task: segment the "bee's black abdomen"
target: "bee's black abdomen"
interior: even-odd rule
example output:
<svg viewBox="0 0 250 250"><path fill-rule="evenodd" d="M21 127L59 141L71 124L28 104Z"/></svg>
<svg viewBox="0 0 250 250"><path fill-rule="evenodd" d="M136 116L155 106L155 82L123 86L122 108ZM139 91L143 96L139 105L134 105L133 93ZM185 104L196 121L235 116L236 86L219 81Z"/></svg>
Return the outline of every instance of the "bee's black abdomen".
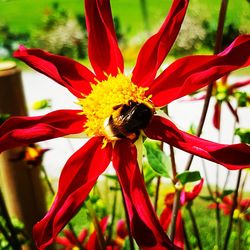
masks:
<svg viewBox="0 0 250 250"><path fill-rule="evenodd" d="M131 137L133 141L137 139L139 137L141 129L145 129L148 125L153 115L153 110L149 107L146 105L142 103L138 103L133 101L129 101L128 106L127 104L114 106L116 107L113 109L117 112L114 118L112 114L109 119L109 126L112 132L114 137L121 138L127 138L131 139Z"/></svg>

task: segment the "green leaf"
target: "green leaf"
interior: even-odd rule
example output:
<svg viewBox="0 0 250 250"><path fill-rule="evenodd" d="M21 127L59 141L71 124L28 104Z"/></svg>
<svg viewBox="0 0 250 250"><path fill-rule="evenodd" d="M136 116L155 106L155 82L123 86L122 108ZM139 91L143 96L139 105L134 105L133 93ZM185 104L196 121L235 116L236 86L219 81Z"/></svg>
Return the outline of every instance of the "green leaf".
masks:
<svg viewBox="0 0 250 250"><path fill-rule="evenodd" d="M0 125L10 117L10 114L0 114Z"/></svg>
<svg viewBox="0 0 250 250"><path fill-rule="evenodd" d="M103 175L109 179L116 180L118 180L118 177L115 175L108 174L105 174Z"/></svg>
<svg viewBox="0 0 250 250"><path fill-rule="evenodd" d="M199 198L206 201L214 201L214 198L211 196L201 196L200 194Z"/></svg>
<svg viewBox="0 0 250 250"><path fill-rule="evenodd" d="M250 129L248 128L238 128L235 130L235 134L239 136L242 143L246 143L250 144Z"/></svg>
<svg viewBox="0 0 250 250"><path fill-rule="evenodd" d="M158 176L156 172L152 169L146 158L144 158L142 162L143 168L144 179L146 186L150 185L151 183L154 179L154 178Z"/></svg>
<svg viewBox="0 0 250 250"><path fill-rule="evenodd" d="M175 177L184 185L189 182L193 182L197 181L201 179L200 172L198 171L186 171L184 172L179 174Z"/></svg>
<svg viewBox="0 0 250 250"><path fill-rule="evenodd" d="M195 135L197 134L197 127L192 123L189 128L187 132L190 134Z"/></svg>
<svg viewBox="0 0 250 250"><path fill-rule="evenodd" d="M249 98L248 93L240 91L238 91L234 93L235 98L236 97L238 104L239 107L247 107L249 103Z"/></svg>
<svg viewBox="0 0 250 250"><path fill-rule="evenodd" d="M51 108L51 99L42 99L44 100L40 100L33 103L32 108L35 110L39 110L49 108Z"/></svg>
<svg viewBox="0 0 250 250"><path fill-rule="evenodd" d="M232 194L234 191L235 190L223 190L223 191L220 197L221 197L222 200L225 196Z"/></svg>
<svg viewBox="0 0 250 250"><path fill-rule="evenodd" d="M146 140L144 143L144 145L146 149L147 154L147 158L148 162L153 170L158 174L165 177L169 178L170 176L168 172L168 171L170 168L170 162L169 158L160 148L159 143L158 143L155 141L150 141Z"/></svg>

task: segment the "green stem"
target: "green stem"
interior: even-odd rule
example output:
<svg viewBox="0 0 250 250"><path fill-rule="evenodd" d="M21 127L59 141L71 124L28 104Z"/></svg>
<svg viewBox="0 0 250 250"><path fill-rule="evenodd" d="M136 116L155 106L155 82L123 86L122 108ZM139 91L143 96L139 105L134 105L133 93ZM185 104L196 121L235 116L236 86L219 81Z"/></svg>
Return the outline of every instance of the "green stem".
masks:
<svg viewBox="0 0 250 250"><path fill-rule="evenodd" d="M248 176L249 172L245 172L245 174L244 178L242 182L241 188L240 189L239 200L242 200L244 190L245 186Z"/></svg>
<svg viewBox="0 0 250 250"><path fill-rule="evenodd" d="M50 181L46 170L44 166L42 164L41 166L41 170L44 176L45 181L49 189L49 190L53 196L54 196L56 192L55 191ZM74 226L69 221L68 226L69 228L73 234L76 240L77 244L77 246L78 246L80 250L83 250L83 247L81 243L78 239L78 237L76 231L74 230Z"/></svg>
<svg viewBox="0 0 250 250"><path fill-rule="evenodd" d="M217 234L216 236L218 249L220 250L221 248L221 222L220 209L219 205L221 204L218 202L218 198L216 193L216 208L215 212L216 216L216 225L217 231L216 229Z"/></svg>
<svg viewBox="0 0 250 250"><path fill-rule="evenodd" d="M213 192L210 184L206 168L205 163L206 162L202 159L203 172L204 172L205 177L207 185L207 188L209 193L211 197L215 200Z"/></svg>
<svg viewBox="0 0 250 250"><path fill-rule="evenodd" d="M113 203L112 208L112 213L111 224L109 228L108 237L108 241L107 241L108 243L111 242L113 233L113 229L115 220L116 213L117 197L117 181L116 184L114 192L115 192L114 195Z"/></svg>
<svg viewBox="0 0 250 250"><path fill-rule="evenodd" d="M55 192L53 187L50 181L46 170L44 166L42 164L41 166L41 170L44 176L45 181L50 191L53 196L55 195Z"/></svg>
<svg viewBox="0 0 250 250"><path fill-rule="evenodd" d="M94 208L93 210L92 204L90 200L86 200L85 203L86 206L89 212L91 218L93 222L94 226L96 232L99 245L100 249L102 250L106 250L106 245L103 233L98 220Z"/></svg>
<svg viewBox="0 0 250 250"><path fill-rule="evenodd" d="M155 194L154 207L155 212L157 212L158 206L159 193L161 181L161 176L158 176L157 179L156 190ZM163 152L164 148L164 144L165 143L161 142L160 147L160 148Z"/></svg>
<svg viewBox="0 0 250 250"><path fill-rule="evenodd" d="M199 249L200 250L204 249L202 247L201 239L197 223L193 212L191 206L192 206L190 202L186 207L189 213L190 218L192 223L195 236L196 236L197 242Z"/></svg>
<svg viewBox="0 0 250 250"><path fill-rule="evenodd" d="M159 175L157 178L156 189L155 193L154 208L155 212L157 212L158 206L159 191L160 190L161 178Z"/></svg>
<svg viewBox="0 0 250 250"><path fill-rule="evenodd" d="M183 220L183 230L184 236L185 246L186 248L184 249L188 250L192 250L191 247L188 237L187 231L185 227L185 223Z"/></svg>
<svg viewBox="0 0 250 250"><path fill-rule="evenodd" d="M5 237L6 241L8 241L8 242L13 248L12 240L4 226L0 223L0 230L1 234Z"/></svg>
<svg viewBox="0 0 250 250"><path fill-rule="evenodd" d="M218 54L220 52L221 48L222 40L223 36L223 32L226 14L228 4L228 0L222 0L221 2L220 11L217 29L215 45L214 50L214 54ZM208 109L210 101L211 95L212 95L213 83L210 83L207 88L206 97L204 103L202 112L201 116L197 130L197 136L199 136L201 135ZM186 170L189 170L191 166L193 159L194 155L190 155L190 156L186 165Z"/></svg>
<svg viewBox="0 0 250 250"><path fill-rule="evenodd" d="M140 1L141 11L142 9L143 22L145 26L145 30L148 34L150 31L149 17L148 12L147 5L146 1L148 0L138 0Z"/></svg>
<svg viewBox="0 0 250 250"><path fill-rule="evenodd" d="M236 249L241 250L242 249L241 247L242 243L241 245L242 237L242 230L243 232L242 227L242 221L240 218L238 221L238 248Z"/></svg>
<svg viewBox="0 0 250 250"><path fill-rule="evenodd" d="M180 207L180 197L182 190L182 186L178 181L175 185L176 188L174 202L173 204L172 215L170 229L169 237L172 242L174 242L176 227L176 223L178 214Z"/></svg>
<svg viewBox="0 0 250 250"><path fill-rule="evenodd" d="M129 216L125 200L125 197L121 186L122 199L123 203L123 204L125 215L128 232L130 245L130 250L135 250L133 239L131 231L130 224Z"/></svg>
<svg viewBox="0 0 250 250"><path fill-rule="evenodd" d="M170 156L172 169L173 181L174 185L176 182L176 180L177 170L175 158L174 149L172 145L169 145L170 151ZM168 108L168 106L166 106L163 108L163 112L167 115L169 115ZM163 144L161 146L163 151Z"/></svg>
<svg viewBox="0 0 250 250"><path fill-rule="evenodd" d="M233 222L233 218L234 212L237 206L238 202L238 194L242 172L242 170L239 170L237 181L236 188L234 193L233 202L230 213L228 225L227 229L224 244L224 248L222 249L227 250L228 248L228 246L232 229Z"/></svg>
<svg viewBox="0 0 250 250"><path fill-rule="evenodd" d="M3 195L2 194L1 189L0 192L0 211L3 216L4 220L5 219L7 227L10 233L9 240L10 240L9 242L13 248L15 250L21 250L21 245L18 239L18 237L14 227L11 221L11 219L7 210L7 208L5 204Z"/></svg>

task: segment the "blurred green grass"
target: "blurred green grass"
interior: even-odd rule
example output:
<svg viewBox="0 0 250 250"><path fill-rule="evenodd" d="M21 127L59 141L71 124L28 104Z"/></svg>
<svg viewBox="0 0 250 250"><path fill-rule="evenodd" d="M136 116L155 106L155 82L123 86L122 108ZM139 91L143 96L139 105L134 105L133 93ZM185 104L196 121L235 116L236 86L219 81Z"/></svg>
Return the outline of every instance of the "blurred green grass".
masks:
<svg viewBox="0 0 250 250"><path fill-rule="evenodd" d="M45 12L47 12L51 9L52 3L56 2L59 3L60 7L74 14L83 14L84 9L83 4L83 0L70 0L72 1L64 0L36 0L32 1L28 0L0 0L1 16L1 22L8 24L13 32L31 32L32 29L36 29L41 22ZM140 0L111 0L113 15L119 17L123 31L129 36L133 36L144 30L144 25L140 5ZM232 23L244 30L250 30L250 4L245 0L230 0L227 13L227 23ZM217 26L217 21L220 4L220 0L191 0L189 5L188 12L198 16L196 18L203 18L208 20L213 26ZM172 2L171 0L146 0L147 4L150 24L151 28L159 25L166 15Z"/></svg>

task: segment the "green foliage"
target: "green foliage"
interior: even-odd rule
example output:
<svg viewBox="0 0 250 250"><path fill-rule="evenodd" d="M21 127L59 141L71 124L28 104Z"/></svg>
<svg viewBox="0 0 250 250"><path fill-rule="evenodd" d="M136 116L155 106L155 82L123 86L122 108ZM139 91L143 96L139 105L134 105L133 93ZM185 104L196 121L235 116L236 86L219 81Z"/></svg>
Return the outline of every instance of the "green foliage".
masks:
<svg viewBox="0 0 250 250"><path fill-rule="evenodd" d="M30 46L33 47L37 47L42 49L47 50L52 53L76 58L84 58L86 55L86 32L83 28L78 22L77 16L71 16L68 11L61 7L58 2L54 2L51 8L52 9L48 9L44 16L43 21L39 29L35 30L31 35Z"/></svg>
<svg viewBox="0 0 250 250"><path fill-rule="evenodd" d="M159 142L146 140L144 143L144 145L146 149L147 155L147 159L149 164L154 171L161 176L167 177L168 178L170 177L169 173L170 167L171 166L169 157L160 149L160 147Z"/></svg>
<svg viewBox="0 0 250 250"><path fill-rule="evenodd" d="M197 199L193 203L192 207L199 230L203 247L204 250L209 250L216 249L216 240L215 242L216 236L216 215L215 210L207 208L211 201L207 202L203 200ZM184 209L183 214L187 236L191 244L191 249L198 249L196 238L195 238L192 224L188 213L186 209ZM241 221L242 225L241 240L241 244L242 250L248 250L250 245L250 223L246 221ZM227 249L234 250L238 250L237 241L239 233L238 231L239 229L238 222L234 221L233 231L231 234L230 241ZM229 217L221 213L221 224L222 244L223 242L226 233L228 222Z"/></svg>
<svg viewBox="0 0 250 250"><path fill-rule="evenodd" d="M0 21L0 58L4 58L3 59L11 57L13 52L18 48L19 44L24 43L26 43L29 39L30 36L29 33L21 32L15 32L11 31L9 25L5 23L1 23Z"/></svg>
<svg viewBox="0 0 250 250"><path fill-rule="evenodd" d="M40 100L33 103L32 108L35 110L39 110L49 108L51 108L51 99L42 99L44 100Z"/></svg>
<svg viewBox="0 0 250 250"><path fill-rule="evenodd" d="M29 47L39 47L55 53L81 59L86 57L86 34L85 19L83 15L83 1L75 0L70 1L62 0L58 1L52 0L37 0L34 8L34 3L29 0L21 1L0 1L1 13L1 21L5 28L4 35L0 34L0 52L1 58L5 57L9 58L19 44L24 44ZM214 38L217 27L218 12L220 4L218 0L204 1L194 0L190 2L186 17L172 53L173 55L177 56L185 54L196 53L202 50L213 49L214 45ZM115 27L118 39L126 48L128 39L136 37L136 44L129 45L134 47L135 53L137 56L138 42L143 44L145 35L143 33L145 26L142 11L140 7L140 1L124 0L111 1ZM225 28L224 45L228 45L237 34L242 33L249 33L250 21L248 14L250 10L249 4L245 1L232 0L229 3ZM148 19L151 28L150 33L155 32L165 17L171 4L171 1L161 0L147 1Z"/></svg>
<svg viewBox="0 0 250 250"><path fill-rule="evenodd" d="M235 130L235 134L239 136L241 141L241 142L250 144L250 129L246 128L238 128Z"/></svg>
<svg viewBox="0 0 250 250"><path fill-rule="evenodd" d="M10 117L10 114L0 114L0 125Z"/></svg>
<svg viewBox="0 0 250 250"><path fill-rule="evenodd" d="M200 172L198 171L185 171L185 172L178 174L176 177L181 183L182 184L184 185L188 183L189 182L193 182L197 181L201 179Z"/></svg>
<svg viewBox="0 0 250 250"><path fill-rule="evenodd" d="M250 97L248 93L247 92L237 91L234 94L235 98L236 96L237 102L239 107L245 107L250 106Z"/></svg>

